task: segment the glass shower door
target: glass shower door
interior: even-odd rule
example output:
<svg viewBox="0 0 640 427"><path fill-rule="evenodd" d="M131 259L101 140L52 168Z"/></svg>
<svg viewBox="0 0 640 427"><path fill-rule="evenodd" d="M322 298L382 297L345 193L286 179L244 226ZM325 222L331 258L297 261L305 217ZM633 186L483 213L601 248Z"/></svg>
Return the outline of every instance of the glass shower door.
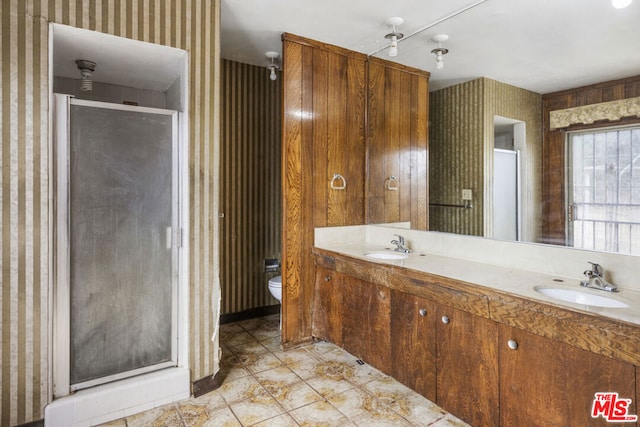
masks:
<svg viewBox="0 0 640 427"><path fill-rule="evenodd" d="M176 255L172 237L177 224L175 159L177 112L75 100L71 99L69 114L68 179L68 213L69 241L68 256L70 307L70 389L75 390L157 369L176 365Z"/></svg>

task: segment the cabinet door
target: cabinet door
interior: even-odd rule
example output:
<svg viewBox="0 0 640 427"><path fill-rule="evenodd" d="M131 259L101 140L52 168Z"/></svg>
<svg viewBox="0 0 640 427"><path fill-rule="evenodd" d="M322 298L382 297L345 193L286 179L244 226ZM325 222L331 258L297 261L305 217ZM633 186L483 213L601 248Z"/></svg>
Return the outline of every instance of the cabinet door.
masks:
<svg viewBox="0 0 640 427"><path fill-rule="evenodd" d="M399 381L430 400L436 401L436 315L434 302L402 292L393 290L391 294L391 354L393 363L391 369L391 375Z"/></svg>
<svg viewBox="0 0 640 427"><path fill-rule="evenodd" d="M344 349L378 369L386 373L390 372L391 361L390 352L390 292L389 288L360 280L349 276L343 276L342 280L343 286L343 327L342 336Z"/></svg>
<svg viewBox="0 0 640 427"><path fill-rule="evenodd" d="M499 416L497 345L497 324L489 319L439 305L437 319L437 394L436 403L446 410L476 427L487 426L498 426Z"/></svg>
<svg viewBox="0 0 640 427"><path fill-rule="evenodd" d="M633 365L602 356L514 328L500 324L499 358L500 362L500 406L501 424L507 426L590 426L635 425L635 423L616 424L607 422L601 417L593 419L591 415L595 392L617 392L620 398L636 400L635 389L635 369ZM633 403L629 409L629 414L636 414Z"/></svg>
<svg viewBox="0 0 640 427"><path fill-rule="evenodd" d="M342 346L342 275L334 271L318 266L316 269L315 290L314 294L312 318L312 333L314 337L327 340L339 346Z"/></svg>

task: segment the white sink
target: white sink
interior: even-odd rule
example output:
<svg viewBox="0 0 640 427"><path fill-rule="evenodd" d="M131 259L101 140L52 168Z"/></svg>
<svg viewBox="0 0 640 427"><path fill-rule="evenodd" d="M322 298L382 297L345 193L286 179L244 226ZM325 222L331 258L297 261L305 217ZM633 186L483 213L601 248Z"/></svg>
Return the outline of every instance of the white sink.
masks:
<svg viewBox="0 0 640 427"><path fill-rule="evenodd" d="M535 291L548 297L563 301L587 306L613 308L625 308L630 306L616 299L601 295L597 295L579 290L566 289L562 288L542 287L534 287Z"/></svg>
<svg viewBox="0 0 640 427"><path fill-rule="evenodd" d="M383 251L374 251L370 252L365 252L364 254L366 257L383 260L400 260L408 258L408 254L399 252Z"/></svg>

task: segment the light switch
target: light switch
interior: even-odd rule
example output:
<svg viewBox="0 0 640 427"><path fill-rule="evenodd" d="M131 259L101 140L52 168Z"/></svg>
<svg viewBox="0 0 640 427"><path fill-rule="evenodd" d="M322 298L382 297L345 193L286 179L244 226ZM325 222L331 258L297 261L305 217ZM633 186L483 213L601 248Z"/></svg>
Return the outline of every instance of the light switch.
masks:
<svg viewBox="0 0 640 427"><path fill-rule="evenodd" d="M470 189L463 189L462 192L462 200L472 200L472 190Z"/></svg>

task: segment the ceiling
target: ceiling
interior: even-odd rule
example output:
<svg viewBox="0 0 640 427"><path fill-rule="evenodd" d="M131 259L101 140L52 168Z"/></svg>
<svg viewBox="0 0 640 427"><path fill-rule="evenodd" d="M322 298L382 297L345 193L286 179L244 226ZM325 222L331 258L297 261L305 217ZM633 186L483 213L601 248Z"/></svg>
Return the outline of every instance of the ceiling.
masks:
<svg viewBox="0 0 640 427"><path fill-rule="evenodd" d="M608 0L323 0L222 0L221 49L223 58L256 65L266 65L268 61L264 54L268 51L282 51L280 34L286 32L369 54L389 45L384 35L390 31L385 22L389 17L398 16L405 20L398 29L406 38L399 43L398 57L388 58L386 49L375 55L406 65L431 71L430 86L433 90L481 77L487 77L543 94L556 91L640 74L640 0L625 9L615 9ZM448 34L450 39L442 45L449 49L443 70L436 70L434 58L430 51L438 45L429 40L436 34ZM411 37L405 36L443 20L430 28ZM476 3L473 7L448 19L442 19Z"/></svg>

